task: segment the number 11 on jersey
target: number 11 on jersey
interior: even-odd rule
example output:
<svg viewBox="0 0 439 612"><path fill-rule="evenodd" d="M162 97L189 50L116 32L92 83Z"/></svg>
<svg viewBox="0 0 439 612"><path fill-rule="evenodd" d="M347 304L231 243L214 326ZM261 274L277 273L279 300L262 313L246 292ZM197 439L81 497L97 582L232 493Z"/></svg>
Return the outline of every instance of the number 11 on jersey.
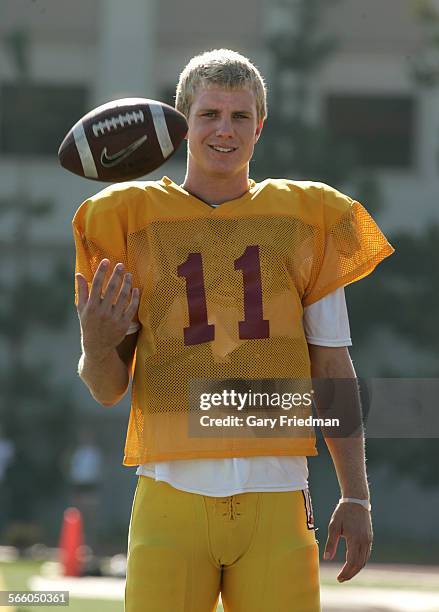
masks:
<svg viewBox="0 0 439 612"><path fill-rule="evenodd" d="M243 254L233 262L235 270L242 272L244 293L244 320L238 322L239 339L257 339L269 337L269 321L263 319L262 283L259 253L259 245L250 245L245 250ZM184 345L192 345L207 342L214 340L215 330L213 325L208 323L207 305L203 270L202 253L190 253L185 262L178 266L177 271L178 275L186 279L186 291L188 306L189 326L184 329Z"/></svg>

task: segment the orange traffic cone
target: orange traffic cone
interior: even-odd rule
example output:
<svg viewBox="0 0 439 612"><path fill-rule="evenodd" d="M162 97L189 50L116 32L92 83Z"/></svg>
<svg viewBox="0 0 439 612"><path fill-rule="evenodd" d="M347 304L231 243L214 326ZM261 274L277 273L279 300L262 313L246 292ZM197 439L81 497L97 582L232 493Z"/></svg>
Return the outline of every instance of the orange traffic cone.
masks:
<svg viewBox="0 0 439 612"><path fill-rule="evenodd" d="M65 576L80 576L82 568L83 534L82 518L81 513L76 507L70 507L65 510L64 514L59 547L60 557L60 561L63 567Z"/></svg>

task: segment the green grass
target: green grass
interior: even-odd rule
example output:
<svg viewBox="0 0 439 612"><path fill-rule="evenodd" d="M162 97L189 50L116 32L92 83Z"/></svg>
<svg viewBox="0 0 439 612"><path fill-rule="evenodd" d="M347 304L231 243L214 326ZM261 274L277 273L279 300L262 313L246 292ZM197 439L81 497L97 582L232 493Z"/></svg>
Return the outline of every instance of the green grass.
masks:
<svg viewBox="0 0 439 612"><path fill-rule="evenodd" d="M6 590L29 590L29 581L32 576L39 574L41 565L39 562L23 560L19 560L15 562L0 562L0 577L3 582L2 588ZM124 605L122 601L116 601L89 599L70 598L70 602L68 607L40 606L36 607L19 607L15 608L15 612L35 612L36 609L40 612L50 612L66 610L69 612L98 612L123 612ZM220 604L217 609L217 612L223 612L223 608ZM8 611L13 612L14 608L10 607Z"/></svg>
<svg viewBox="0 0 439 612"><path fill-rule="evenodd" d="M0 574L4 584L3 588L7 590L26 590L28 587L28 581L33 575L38 574L41 564L40 562L21 560L16 562L0 562Z"/></svg>
<svg viewBox="0 0 439 612"><path fill-rule="evenodd" d="M346 586L359 587L369 587L406 589L422 591L439 592L439 585L430 579L426 582L422 573L411 572L409 575L402 565L402 571L401 575L393 573L361 573L350 583ZM0 562L0 580L1 588L7 590L29 590L29 582L31 577L40 573L41 563L28 560L19 560L14 562ZM97 612L123 612L123 601L71 598L68 612ZM325 586L332 586L337 584L335 577L337 573L337 568L322 568L321 583ZM35 612L35 607L12 607L7 610L13 612ZM54 612L54 606L38 606L38 612ZM216 612L223 612L223 607L219 605ZM55 607L60 612L64 607ZM379 570L379 566L374 569Z"/></svg>
<svg viewBox="0 0 439 612"><path fill-rule="evenodd" d="M3 583L3 589L8 590L29 590L29 581L32 576L39 574L41 563L33 561L20 560L12 563L0 562L0 573ZM70 598L70 603L67 609L70 612L96 612L96 610L104 612L123 612L123 602L119 601L113 601L88 599ZM35 607L16 607L15 612L35 612ZM54 612L54 607L54 606L38 606L39 612ZM55 608L61 612L65 607L55 607ZM8 608L12 612L13 608Z"/></svg>
<svg viewBox="0 0 439 612"><path fill-rule="evenodd" d="M97 612L95 611L104 612L123 612L124 605L122 601L89 600L83 599L76 599L70 598L70 606L67 608L68 612ZM59 612L61 612L63 608L59 608ZM54 612L53 607L50 612ZM39 609L44 610L44 607ZM34 610L29 612L35 612Z"/></svg>

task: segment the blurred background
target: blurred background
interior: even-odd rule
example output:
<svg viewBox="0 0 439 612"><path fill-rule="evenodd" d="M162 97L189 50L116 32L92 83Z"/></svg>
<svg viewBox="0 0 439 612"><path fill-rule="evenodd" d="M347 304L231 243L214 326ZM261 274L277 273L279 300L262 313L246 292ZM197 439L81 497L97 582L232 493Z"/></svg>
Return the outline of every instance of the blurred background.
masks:
<svg viewBox="0 0 439 612"><path fill-rule="evenodd" d="M118 97L141 96L174 103L175 85L180 71L195 53L224 46L246 54L264 73L269 91L269 116L251 164L251 176L257 180L268 176L325 181L365 204L398 252L378 267L377 272L346 290L350 314L354 363L360 377L433 378L439 374L439 205L439 0L240 0L205 1L195 0L0 0L0 460L0 543L24 550L39 542L53 547L58 541L64 508L72 504L82 508L87 542L101 554L124 552L136 471L120 466L129 409L128 400L109 410L94 403L75 373L80 352L79 329L73 301L74 251L70 220L81 202L104 186L69 174L58 166L56 153L63 136L82 115L99 104ZM375 440L368 441L368 465L374 509L375 531L374 562L439 564L438 481L439 442L435 439ZM327 521L339 495L335 478L323 446L319 458L310 460L312 490L321 542L326 539ZM185 174L185 147L151 179L167 175L179 182Z"/></svg>

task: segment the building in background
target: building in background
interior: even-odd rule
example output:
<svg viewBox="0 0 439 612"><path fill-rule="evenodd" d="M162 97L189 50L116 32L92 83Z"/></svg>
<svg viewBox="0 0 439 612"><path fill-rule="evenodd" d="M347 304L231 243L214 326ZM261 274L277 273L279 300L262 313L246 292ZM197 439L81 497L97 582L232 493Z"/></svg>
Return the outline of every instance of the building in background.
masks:
<svg viewBox="0 0 439 612"><path fill-rule="evenodd" d="M56 197L59 213L51 228L35 226L35 236L65 243L71 236L65 219L83 198L98 186L70 176L59 170L55 156L61 135L87 110L107 100L132 95L156 98L171 102L179 72L192 54L218 46L228 46L249 55L263 69L270 87L270 58L265 43L268 32L276 26L276 6L263 0L235 3L229 0L216 7L193 0L183 3L172 0L131 0L125 6L115 0L79 0L73 4L63 0L4 0L0 8L0 126L1 196L13 194L18 188L22 155L28 156L32 166L28 171L30 188L38 193ZM439 182L437 157L439 126L438 89L417 89L411 74L412 62L420 47L421 31L414 17L412 0L369 1L366 6L359 0L339 0L323 16L325 29L337 37L340 48L315 83L315 112L325 116L337 135L355 140L365 164L379 171L386 202L381 221L390 229L401 227L420 228L439 216L434 197ZM30 64L28 97L25 105L17 90L17 69L6 47L7 39L16 31L25 32L29 39ZM181 170L168 165L165 172L181 174ZM283 0L282 5L294 4L295 0Z"/></svg>
<svg viewBox="0 0 439 612"><path fill-rule="evenodd" d="M50 257L54 249L65 257L73 257L70 221L80 202L105 185L79 179L59 168L55 154L63 136L76 120L91 108L107 100L131 95L158 98L172 104L178 73L191 56L208 48L228 46L249 55L261 68L270 87L271 61L266 41L269 34L284 25L283 13L298 4L297 0L279 0L274 5L265 0L236 2L226 0L219 6L192 0L183 3L173 0L131 0L126 5L114 0L79 0L73 4L63 0L4 0L0 7L0 199L23 198L25 191L35 199L51 199L55 205L48 222L46 217L32 219L30 237L40 257ZM384 205L377 218L389 236L400 229L420 232L439 218L436 196L439 186L439 87L419 88L413 78L413 63L423 44L422 29L414 17L414 0L372 0L365 5L359 0L337 0L322 15L323 28L338 40L338 49L315 80L310 113L323 118L336 136L355 144L361 163L378 177ZM18 35L27 41L28 65L25 82L12 51ZM14 230L14 214L3 214L0 227L0 249L6 252ZM162 171L179 180L184 173L184 152L183 148ZM60 359L61 377L65 371L64 361ZM150 178L162 176L161 169ZM263 137L257 147L264 147Z"/></svg>

